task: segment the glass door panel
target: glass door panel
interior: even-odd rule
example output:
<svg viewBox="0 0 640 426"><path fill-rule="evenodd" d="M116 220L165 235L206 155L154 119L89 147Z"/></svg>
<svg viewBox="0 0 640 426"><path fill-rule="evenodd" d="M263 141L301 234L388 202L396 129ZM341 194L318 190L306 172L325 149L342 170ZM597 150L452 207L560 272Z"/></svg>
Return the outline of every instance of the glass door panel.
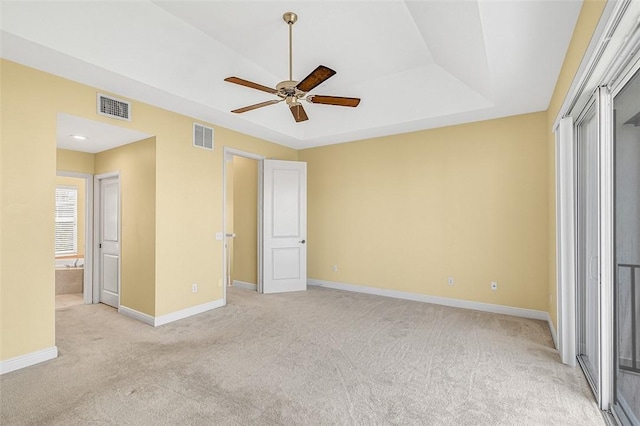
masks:
<svg viewBox="0 0 640 426"><path fill-rule="evenodd" d="M614 287L615 337L614 410L623 423L640 425L640 248L640 72L637 72L614 99L615 124L614 148L615 152L615 247L616 277Z"/></svg>
<svg viewBox="0 0 640 426"><path fill-rule="evenodd" d="M598 139L598 118L596 102L593 103L576 126L577 178L577 227L576 231L577 241L576 253L577 257L577 310L578 316L577 329L578 345L577 352L578 360L596 396L598 396L599 374L599 329L598 325L599 287L598 255L599 245L599 210Z"/></svg>

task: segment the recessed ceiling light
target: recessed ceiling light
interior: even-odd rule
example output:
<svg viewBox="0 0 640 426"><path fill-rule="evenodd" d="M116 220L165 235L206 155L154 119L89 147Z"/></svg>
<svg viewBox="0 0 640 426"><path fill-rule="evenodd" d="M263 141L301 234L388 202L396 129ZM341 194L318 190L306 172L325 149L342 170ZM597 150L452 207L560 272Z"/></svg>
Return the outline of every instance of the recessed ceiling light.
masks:
<svg viewBox="0 0 640 426"><path fill-rule="evenodd" d="M86 136L78 135L70 135L73 139L80 140L87 140L88 138Z"/></svg>

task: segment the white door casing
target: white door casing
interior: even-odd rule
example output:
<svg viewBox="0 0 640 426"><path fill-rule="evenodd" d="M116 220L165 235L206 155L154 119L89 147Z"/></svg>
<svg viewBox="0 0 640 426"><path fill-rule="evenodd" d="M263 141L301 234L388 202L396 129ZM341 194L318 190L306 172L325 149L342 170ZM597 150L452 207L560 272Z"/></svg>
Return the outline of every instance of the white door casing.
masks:
<svg viewBox="0 0 640 426"><path fill-rule="evenodd" d="M561 120L556 131L557 140L556 145L556 183L556 218L556 250L558 258L557 267L557 282L558 290L557 294L558 348L563 363L576 367L576 294L575 211L575 186L574 123L572 117L566 117Z"/></svg>
<svg viewBox="0 0 640 426"><path fill-rule="evenodd" d="M273 160L263 160L263 271L262 293L273 293L306 290L307 284L307 251L306 247L307 217L307 185L306 163L289 161Z"/></svg>
<svg viewBox="0 0 640 426"><path fill-rule="evenodd" d="M99 302L115 307L119 307L120 283L120 185L118 176L111 176L103 178L96 177L98 184L99 203L98 216L98 246L97 250L99 258L98 266L99 288Z"/></svg>

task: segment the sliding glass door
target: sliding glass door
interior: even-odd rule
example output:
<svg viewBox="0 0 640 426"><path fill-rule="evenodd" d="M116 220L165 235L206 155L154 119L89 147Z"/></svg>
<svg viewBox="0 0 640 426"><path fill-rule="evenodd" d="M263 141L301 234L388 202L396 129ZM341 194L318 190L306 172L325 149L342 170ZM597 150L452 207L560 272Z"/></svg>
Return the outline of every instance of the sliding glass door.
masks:
<svg viewBox="0 0 640 426"><path fill-rule="evenodd" d="M558 321L559 329L558 344L564 363L573 365L577 360L591 386L599 407L609 419L625 426L640 426L640 20L640 1L634 0L607 1L602 17L609 16L597 26L603 30L589 47L593 50L580 66L585 68L577 76L558 116L556 131L557 177Z"/></svg>
<svg viewBox="0 0 640 426"><path fill-rule="evenodd" d="M598 111L597 101L595 98L576 124L576 154L577 211L576 234L577 239L576 256L577 269L576 273L577 321L577 358L596 396L599 392L600 344L599 321L599 166Z"/></svg>
<svg viewBox="0 0 640 426"><path fill-rule="evenodd" d="M615 326L614 381L614 412L624 424L640 425L640 261L640 70L614 98L615 124L614 142L615 156L615 197L615 263L614 304Z"/></svg>

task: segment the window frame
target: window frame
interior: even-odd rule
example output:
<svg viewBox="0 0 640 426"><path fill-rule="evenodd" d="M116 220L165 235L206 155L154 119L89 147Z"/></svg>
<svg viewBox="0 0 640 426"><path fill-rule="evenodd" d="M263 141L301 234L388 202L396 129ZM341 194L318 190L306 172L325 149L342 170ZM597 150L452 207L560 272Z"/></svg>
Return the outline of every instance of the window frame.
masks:
<svg viewBox="0 0 640 426"><path fill-rule="evenodd" d="M61 256L73 255L78 253L78 196L79 194L78 187L74 185L56 185L55 194L55 221L54 226L55 230L54 235L55 240L54 245L55 255L56 257ZM73 203L73 216L68 215L66 216L59 216L58 190L75 191L75 200L67 203L69 204ZM60 223L73 223L71 248L66 250L58 250L59 242L58 225Z"/></svg>

